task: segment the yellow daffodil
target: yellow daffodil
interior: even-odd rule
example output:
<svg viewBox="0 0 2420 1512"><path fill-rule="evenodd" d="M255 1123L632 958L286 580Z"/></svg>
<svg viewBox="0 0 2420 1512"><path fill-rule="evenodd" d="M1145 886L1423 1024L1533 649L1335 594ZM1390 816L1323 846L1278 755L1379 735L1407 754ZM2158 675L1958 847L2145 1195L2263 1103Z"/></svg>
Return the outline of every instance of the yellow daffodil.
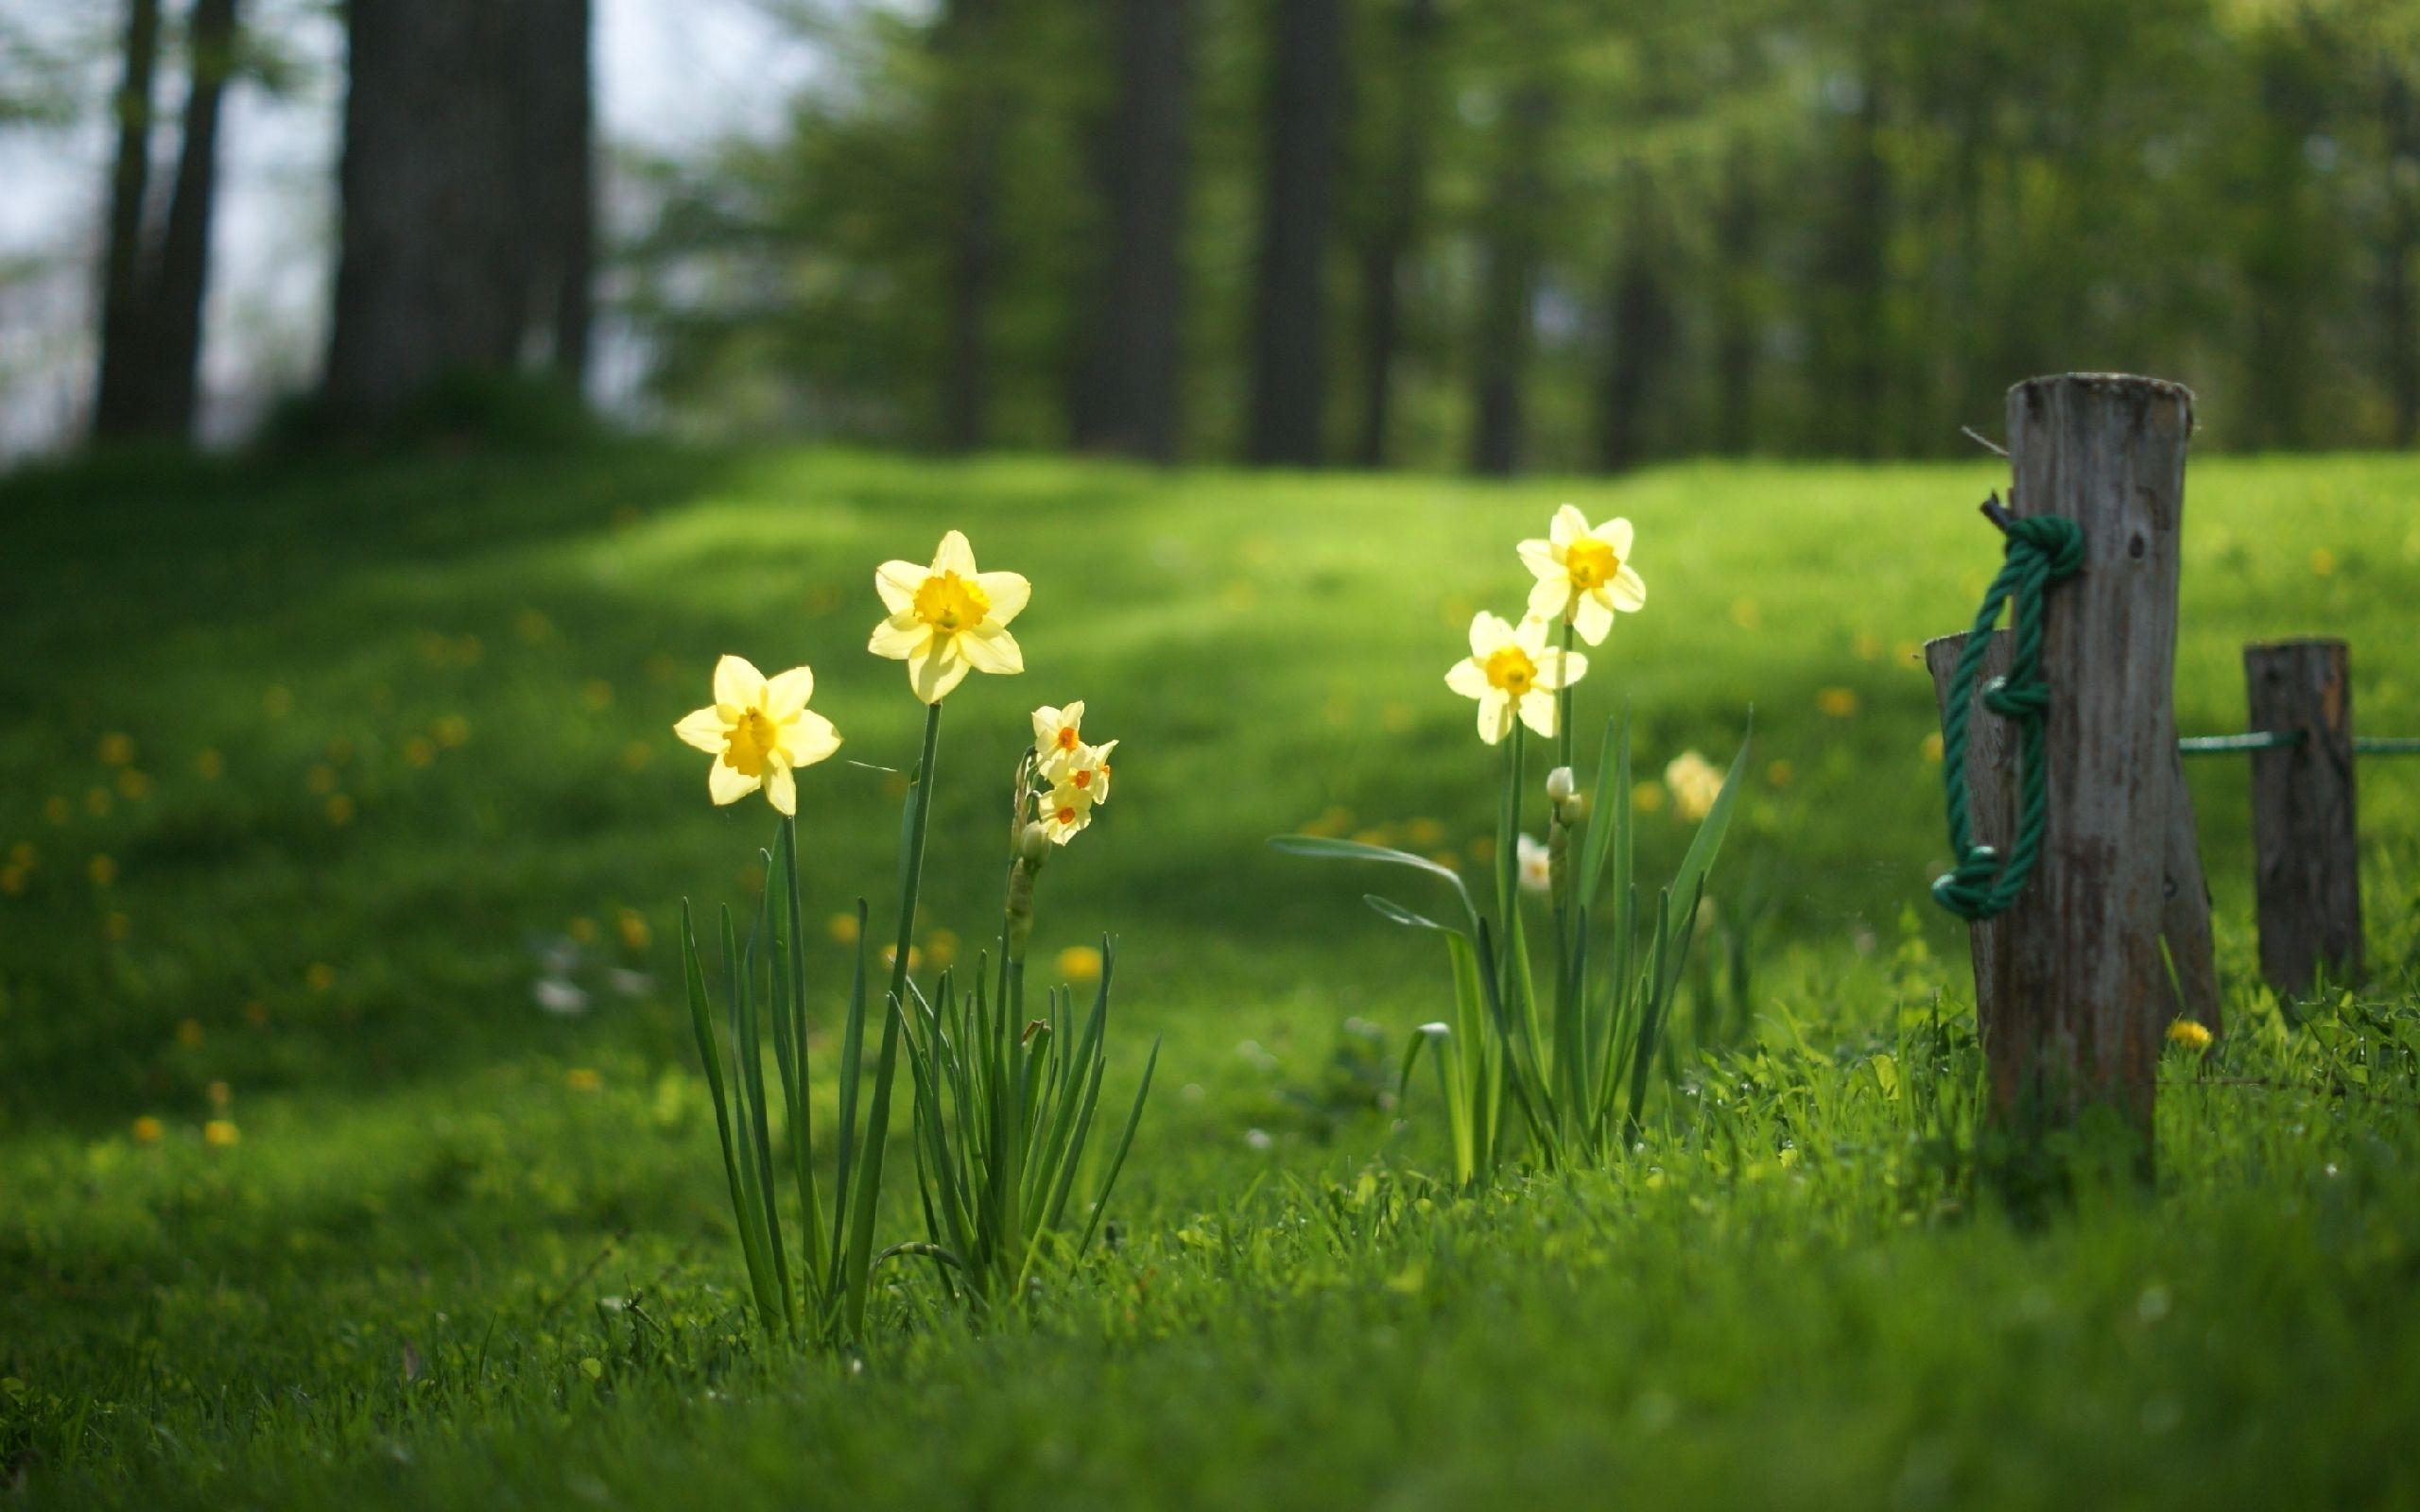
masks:
<svg viewBox="0 0 2420 1512"><path fill-rule="evenodd" d="M1109 795L1111 769L1109 758L1118 742L1113 740L1098 747L1080 743L1074 748L1044 760L1043 770L1045 781L1052 787L1070 787L1085 792L1094 803L1106 801Z"/></svg>
<svg viewBox="0 0 2420 1512"><path fill-rule="evenodd" d="M1517 627L1498 616L1481 610L1470 626L1470 656L1453 664L1444 679L1452 691L1478 700L1478 729L1481 739L1494 746L1511 732L1515 717L1543 737L1553 737L1557 728L1556 691L1583 678L1588 664L1585 656L1547 647L1547 622L1536 616L1526 617Z"/></svg>
<svg viewBox="0 0 2420 1512"><path fill-rule="evenodd" d="M944 536L929 568L903 560L888 561L876 570L875 584L889 614L873 630L868 649L877 656L908 662L912 690L927 704L939 703L971 669L993 674L1015 674L1024 671L1021 650L1006 627L1026 607L1030 586L1023 576L1008 572L978 573L969 542L961 533L953 529Z"/></svg>
<svg viewBox="0 0 2420 1512"><path fill-rule="evenodd" d="M1045 833L1053 844L1063 846L1089 825L1099 797L1087 786L1061 785L1039 797L1040 821Z"/></svg>
<svg viewBox="0 0 2420 1512"><path fill-rule="evenodd" d="M729 804L763 786L772 806L786 816L796 812L795 769L827 759L841 743L830 721L805 708L814 687L813 672L804 666L791 669L769 679L745 659L727 654L718 661L713 676L714 702L688 714L673 728L683 742L716 756L709 772L709 791L715 804Z"/></svg>
<svg viewBox="0 0 2420 1512"><path fill-rule="evenodd" d="M1080 722L1086 706L1080 699L1061 708L1049 706L1039 707L1033 712L1034 747L1040 758L1046 765L1077 748L1080 742Z"/></svg>
<svg viewBox="0 0 2420 1512"><path fill-rule="evenodd" d="M1568 619L1587 644L1599 644L1610 628L1616 611L1634 612L1643 609L1647 594L1643 581L1629 564L1634 534L1630 521L1618 517L1593 528L1576 507L1565 503L1552 517L1548 539L1522 541L1517 548L1521 558L1538 578L1529 598L1531 613L1548 619Z"/></svg>

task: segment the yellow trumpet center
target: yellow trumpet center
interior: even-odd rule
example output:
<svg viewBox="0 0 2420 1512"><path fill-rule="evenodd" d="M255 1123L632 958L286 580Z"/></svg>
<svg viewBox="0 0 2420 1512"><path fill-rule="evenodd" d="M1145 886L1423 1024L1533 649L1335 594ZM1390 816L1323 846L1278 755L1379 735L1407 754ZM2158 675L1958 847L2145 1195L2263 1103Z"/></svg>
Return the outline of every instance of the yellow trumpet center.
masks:
<svg viewBox="0 0 2420 1512"><path fill-rule="evenodd" d="M1090 769L1075 771L1072 775L1073 784L1080 789L1088 788L1093 778L1094 774Z"/></svg>
<svg viewBox="0 0 2420 1512"><path fill-rule="evenodd" d="M1058 732L1055 744L1060 750L1073 751L1079 744L1079 731L1074 726L1067 726L1061 729Z"/></svg>
<svg viewBox="0 0 2420 1512"><path fill-rule="evenodd" d="M1564 564L1571 582L1577 588L1584 591L1601 588L1612 580L1621 565L1619 558L1606 542L1593 539L1584 539L1565 547Z"/></svg>
<svg viewBox="0 0 2420 1512"><path fill-rule="evenodd" d="M1505 644L1488 654L1480 663L1490 685L1517 697L1530 690L1536 680L1537 667L1530 656L1518 644Z"/></svg>
<svg viewBox="0 0 2420 1512"><path fill-rule="evenodd" d="M951 634L973 628L983 620L990 610L990 600L979 585L951 571L929 576L913 595L913 611L917 618L939 632Z"/></svg>
<svg viewBox="0 0 2420 1512"><path fill-rule="evenodd" d="M721 759L742 776L753 777L761 775L770 755L778 750L779 730L764 710L752 708L742 713L726 733L726 748Z"/></svg>

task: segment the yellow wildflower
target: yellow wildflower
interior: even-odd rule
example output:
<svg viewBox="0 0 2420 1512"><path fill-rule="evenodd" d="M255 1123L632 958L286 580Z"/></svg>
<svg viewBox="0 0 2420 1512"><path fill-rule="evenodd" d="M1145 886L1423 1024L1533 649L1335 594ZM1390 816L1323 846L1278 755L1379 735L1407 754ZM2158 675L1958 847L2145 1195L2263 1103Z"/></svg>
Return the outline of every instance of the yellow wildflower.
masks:
<svg viewBox="0 0 2420 1512"><path fill-rule="evenodd" d="M232 1147L240 1142L240 1131L233 1121L220 1119L206 1122L202 1130L205 1143L212 1147L223 1148Z"/></svg>
<svg viewBox="0 0 2420 1512"><path fill-rule="evenodd" d="M1084 793L1093 803L1105 802L1109 796L1112 773L1109 757L1119 742L1113 740L1098 746L1080 744L1072 750L1063 752L1044 764L1044 776L1053 788L1070 787Z"/></svg>
<svg viewBox="0 0 2420 1512"><path fill-rule="evenodd" d="M112 731L103 735L98 743L96 751L97 759L105 765L115 767L128 765L134 760L135 746L131 737L122 732Z"/></svg>
<svg viewBox="0 0 2420 1512"><path fill-rule="evenodd" d="M1838 718L1855 717L1861 703L1856 690L1845 687L1828 687L1818 691L1817 703L1819 711L1828 716Z"/></svg>
<svg viewBox="0 0 2420 1512"><path fill-rule="evenodd" d="M1075 751L1080 743L1080 722L1086 706L1080 699L1063 707L1043 706L1033 711L1034 748L1045 765Z"/></svg>
<svg viewBox="0 0 2420 1512"><path fill-rule="evenodd" d="M616 917L616 930L625 948L633 953L644 953L651 941L651 932L644 916L636 910L626 907L619 910Z"/></svg>
<svg viewBox="0 0 2420 1512"><path fill-rule="evenodd" d="M2167 1031L2167 1039L2172 1043L2195 1052L2205 1051L2213 1041L2213 1035L2205 1025L2189 1019L2179 1019L2170 1022Z"/></svg>
<svg viewBox="0 0 2420 1512"><path fill-rule="evenodd" d="M95 854L90 858L87 868L88 878L95 887L107 887L112 885L118 873L116 863L108 854Z"/></svg>
<svg viewBox="0 0 2420 1512"><path fill-rule="evenodd" d="M887 561L875 572L875 587L889 613L870 636L869 650L879 657L907 661L912 691L926 704L939 703L972 669L1000 676L1023 672L1022 651L1006 627L1028 602L1029 583L1020 575L1005 572L980 573L964 534L953 529L944 535L928 568L903 560Z"/></svg>
<svg viewBox="0 0 2420 1512"><path fill-rule="evenodd" d="M1670 788L1680 816L1690 820L1703 819L1709 813L1724 785L1725 774L1695 750L1687 750L1668 764L1665 772L1666 784Z"/></svg>
<svg viewBox="0 0 2420 1512"><path fill-rule="evenodd" d="M1052 843L1063 846L1089 825L1094 808L1100 798L1088 787L1063 785L1053 787L1040 799L1040 821Z"/></svg>
<svg viewBox="0 0 2420 1512"><path fill-rule="evenodd" d="M162 1121L154 1116L145 1115L136 1118L132 1123L131 1134L136 1143L147 1145L157 1144L164 1136L164 1128Z"/></svg>
<svg viewBox="0 0 2420 1512"><path fill-rule="evenodd" d="M195 755L195 768L198 776L203 782L216 782L224 775L224 761L220 752L214 748L205 748Z"/></svg>
<svg viewBox="0 0 2420 1512"><path fill-rule="evenodd" d="M1646 593L1643 581L1629 563L1634 531L1628 519L1616 518L1593 528L1577 507L1566 503L1554 513L1547 539L1523 541L1517 548L1522 561L1538 578L1530 594L1530 613L1545 619L1567 618L1587 644L1599 644L1611 627L1616 611L1636 611L1644 608Z"/></svg>
<svg viewBox="0 0 2420 1512"><path fill-rule="evenodd" d="M713 676L714 703L689 713L673 728L682 741L717 756L709 769L709 792L715 804L729 804L763 786L776 811L791 816L796 810L795 768L826 760L841 743L830 721L805 708L814 687L812 670L799 666L768 679L746 659L727 654L718 661Z"/></svg>
<svg viewBox="0 0 2420 1512"><path fill-rule="evenodd" d="M1530 615L1516 627L1498 616L1481 610L1470 626L1470 655L1451 666L1444 679L1451 691L1478 700L1478 729L1481 739L1492 746L1502 741L1512 730L1515 717L1543 737L1553 737L1557 725L1556 691L1583 678L1588 664L1584 656L1546 647L1547 621Z"/></svg>
<svg viewBox="0 0 2420 1512"><path fill-rule="evenodd" d="M948 967L954 961L959 945L958 937L947 929L934 929L927 937L924 950L925 956L937 969Z"/></svg>
<svg viewBox="0 0 2420 1512"><path fill-rule="evenodd" d="M856 943L859 936L859 923L856 915L851 911L832 914L827 922L827 932L834 941L843 945Z"/></svg>
<svg viewBox="0 0 2420 1512"><path fill-rule="evenodd" d="M570 1068L565 1074L565 1082L569 1090L579 1092L596 1092L601 1090L602 1080L598 1072L590 1068Z"/></svg>
<svg viewBox="0 0 2420 1512"><path fill-rule="evenodd" d="M1103 964L1100 950L1090 946L1073 946L1062 951L1057 958L1057 966L1062 976L1072 982L1090 982L1099 978Z"/></svg>

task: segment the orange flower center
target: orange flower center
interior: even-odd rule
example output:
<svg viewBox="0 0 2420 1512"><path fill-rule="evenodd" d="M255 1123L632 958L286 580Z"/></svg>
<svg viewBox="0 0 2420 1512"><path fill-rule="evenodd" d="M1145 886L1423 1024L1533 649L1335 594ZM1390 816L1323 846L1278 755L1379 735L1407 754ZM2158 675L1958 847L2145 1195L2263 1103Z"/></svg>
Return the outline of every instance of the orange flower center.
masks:
<svg viewBox="0 0 2420 1512"><path fill-rule="evenodd" d="M913 612L919 620L943 634L953 634L973 628L983 621L990 610L990 600L979 585L951 571L929 576L913 595Z"/></svg>
<svg viewBox="0 0 2420 1512"><path fill-rule="evenodd" d="M1480 664L1490 685L1515 697L1525 695L1535 682L1537 668L1530 655L1519 645L1508 644L1490 653Z"/></svg>
<svg viewBox="0 0 2420 1512"><path fill-rule="evenodd" d="M1073 806L1066 806L1059 809L1056 815L1058 821L1063 824L1071 824L1077 816L1077 809Z"/></svg>
<svg viewBox="0 0 2420 1512"><path fill-rule="evenodd" d="M1058 732L1055 744L1060 750L1074 750L1079 743L1079 731L1074 726L1062 727Z"/></svg>
<svg viewBox="0 0 2420 1512"><path fill-rule="evenodd" d="M1089 770L1079 770L1073 774L1073 784L1080 789L1088 788L1094 773Z"/></svg>
<svg viewBox="0 0 2420 1512"><path fill-rule="evenodd" d="M1564 565L1574 588L1585 591L1600 588L1611 581L1621 566L1620 559L1607 542L1594 539L1584 539L1565 547Z"/></svg>

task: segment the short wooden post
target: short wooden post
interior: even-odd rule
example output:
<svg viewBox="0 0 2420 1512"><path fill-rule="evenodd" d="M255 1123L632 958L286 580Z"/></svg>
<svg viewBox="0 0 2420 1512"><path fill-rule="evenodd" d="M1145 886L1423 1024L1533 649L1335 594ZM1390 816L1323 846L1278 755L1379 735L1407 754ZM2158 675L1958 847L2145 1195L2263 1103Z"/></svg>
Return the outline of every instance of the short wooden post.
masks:
<svg viewBox="0 0 2420 1512"><path fill-rule="evenodd" d="M2171 787L2163 867L2161 932L2175 976L2173 1013L2198 1021L2216 1034L2221 1026L2210 905L2189 792L2186 789L2182 757L2171 752ZM2012 644L2006 632L1995 632L1986 651L1970 708L1967 743L1970 817L1976 841L2006 854L2014 833L2017 749L2014 728L1983 706L1982 685L2007 673ZM2008 990L2008 933L1999 920L1980 920L1970 926L1979 1035L1988 1053L1998 1032ZM1927 641L1923 654L1935 686L1937 706L1945 720L1949 684L1968 636L1962 633ZM1994 1082L1995 1105L2013 1106L2016 1089L2013 1078L2006 1087ZM2014 1057L1993 1060L1994 1073L2014 1075Z"/></svg>
<svg viewBox="0 0 2420 1512"><path fill-rule="evenodd" d="M2253 820L2260 964L2264 978L2280 993L2307 993L2324 969L2332 981L2354 981L2363 967L2348 647L2340 640L2308 640L2246 646L2244 657L2252 730L2301 733L2299 745L2253 752Z"/></svg>
<svg viewBox="0 0 2420 1512"><path fill-rule="evenodd" d="M2009 994L1993 1059L1995 1087L2013 1087L2014 1100L1995 1109L2024 1144L2078 1121L2094 1106L2115 1109L2135 1142L2136 1165L2149 1171L2160 1040L2171 1002L2159 945L2176 740L2171 702L2185 467L2193 396L2179 385L2126 375L2070 374L2029 380L2009 391L2008 433L2018 516L2063 515L2083 529L2084 568L2049 590L2041 666L2050 689L2044 738L2050 799L2044 846L2031 882L2006 918Z"/></svg>

